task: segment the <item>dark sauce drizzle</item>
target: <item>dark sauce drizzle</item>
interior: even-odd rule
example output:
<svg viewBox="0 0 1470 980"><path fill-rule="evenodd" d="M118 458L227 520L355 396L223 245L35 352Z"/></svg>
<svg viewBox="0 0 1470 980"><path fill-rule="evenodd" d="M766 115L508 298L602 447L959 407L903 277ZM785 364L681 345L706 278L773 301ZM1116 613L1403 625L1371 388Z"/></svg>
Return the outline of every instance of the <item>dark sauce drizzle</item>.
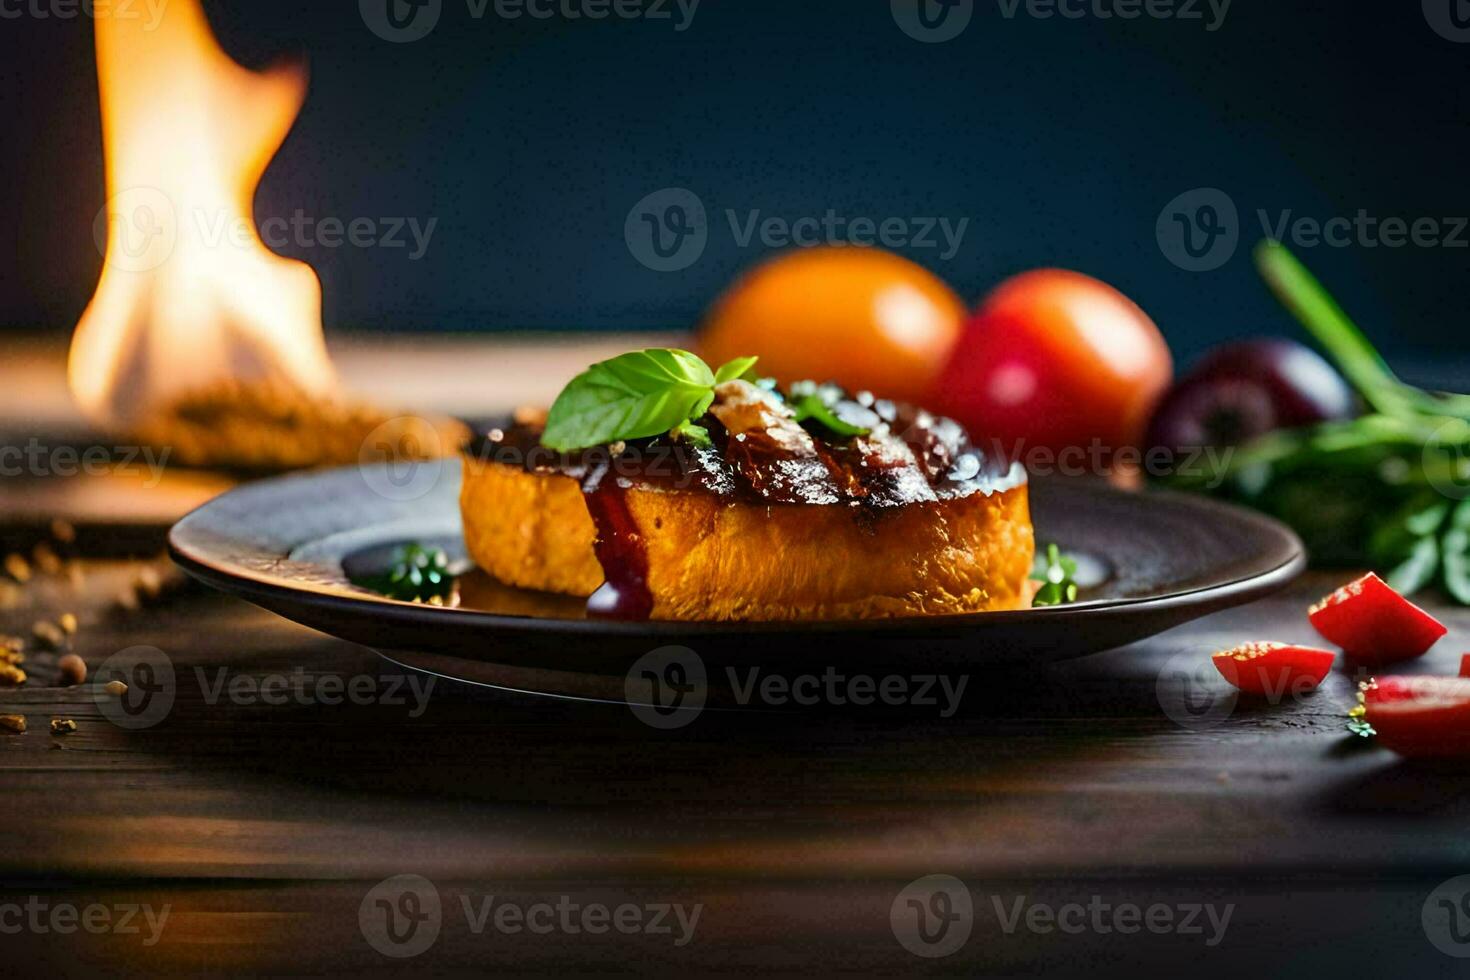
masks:
<svg viewBox="0 0 1470 980"><path fill-rule="evenodd" d="M587 601L588 616L625 620L646 620L655 604L649 586L646 540L628 506L628 490L637 487L706 492L729 500L768 505L796 504L849 506L855 520L868 528L900 505L1006 490L1027 480L1023 468L973 446L961 425L913 407L860 396L839 406L857 414L875 415L888 427L869 436L838 437L817 422L805 425L813 440L817 458L797 459L757 432L733 438L713 415L699 420L709 431L713 446L700 449L663 436L562 454L540 445L540 426L519 424L475 436L463 451L474 458L521 467L530 472L557 473L579 481L596 533L593 550L605 573L605 582Z"/></svg>
<svg viewBox="0 0 1470 980"><path fill-rule="evenodd" d="M653 608L653 597L647 582L648 564L646 544L628 505L626 489L607 464L587 476L582 485L584 498L595 527L594 552L604 571L605 581L588 599L586 608L589 617L641 621L649 618Z"/></svg>

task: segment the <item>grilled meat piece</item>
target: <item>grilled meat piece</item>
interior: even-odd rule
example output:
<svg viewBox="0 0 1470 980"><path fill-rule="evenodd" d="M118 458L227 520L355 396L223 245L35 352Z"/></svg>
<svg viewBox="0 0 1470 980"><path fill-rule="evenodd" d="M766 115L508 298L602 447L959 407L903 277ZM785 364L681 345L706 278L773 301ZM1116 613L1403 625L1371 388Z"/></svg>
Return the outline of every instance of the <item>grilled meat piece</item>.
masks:
<svg viewBox="0 0 1470 980"><path fill-rule="evenodd" d="M801 425L779 396L741 380L720 384L705 424L713 444L706 448L663 437L562 454L540 445L541 426L534 421L491 432L467 445L461 503L468 551L483 570L519 587L589 596L588 613L612 617L675 620L803 620L873 618L1014 609L1024 605L1034 549L1025 475L1019 464L999 463L974 447L958 424L915 408L866 398L839 401L834 410L847 422L870 429L865 436L840 437L816 421Z"/></svg>

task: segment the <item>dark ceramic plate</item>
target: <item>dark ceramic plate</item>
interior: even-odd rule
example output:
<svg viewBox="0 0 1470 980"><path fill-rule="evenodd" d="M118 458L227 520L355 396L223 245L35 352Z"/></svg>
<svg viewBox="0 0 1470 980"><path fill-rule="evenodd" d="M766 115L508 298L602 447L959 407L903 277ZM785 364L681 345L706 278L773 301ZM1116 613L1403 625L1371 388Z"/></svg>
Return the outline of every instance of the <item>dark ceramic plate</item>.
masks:
<svg viewBox="0 0 1470 980"><path fill-rule="evenodd" d="M1070 606L1001 613L868 621L781 623L636 623L587 620L580 600L503 587L471 569L461 579L461 607L439 608L395 601L354 586L349 580L383 569L395 546L412 540L444 547L461 566L466 565L458 518L459 462L452 459L407 470L354 467L262 481L230 491L183 518L170 532L171 554L194 577L301 623L380 650L393 659L449 676L523 690L590 697L619 697L628 665L656 648L675 645L695 650L709 669L760 666L820 673L827 665L883 671L962 671L1009 662L1066 659L1114 648L1275 590L1296 576L1305 564L1302 545L1292 532L1270 519L1207 499L1173 494L1130 494L1092 483L1033 481L1032 502L1038 540L1056 543L1081 559L1082 601Z"/></svg>

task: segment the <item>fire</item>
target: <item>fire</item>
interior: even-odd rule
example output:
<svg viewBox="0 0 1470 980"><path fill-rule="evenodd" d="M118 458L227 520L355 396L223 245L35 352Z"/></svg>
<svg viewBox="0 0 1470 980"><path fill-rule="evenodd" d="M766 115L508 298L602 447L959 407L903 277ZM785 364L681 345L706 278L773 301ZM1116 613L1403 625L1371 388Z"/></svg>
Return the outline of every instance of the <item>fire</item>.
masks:
<svg viewBox="0 0 1470 980"><path fill-rule="evenodd" d="M259 74L234 63L215 41L198 0L170 0L156 25L143 18L99 17L95 19L108 203L97 232L105 237L105 263L96 293L75 331L68 368L70 387L82 410L97 424L129 429L221 384L260 382L315 398L330 398L337 388L321 329L321 286L309 266L274 254L262 243L251 214L256 184L296 118L306 93L306 72L300 63L283 64Z"/></svg>

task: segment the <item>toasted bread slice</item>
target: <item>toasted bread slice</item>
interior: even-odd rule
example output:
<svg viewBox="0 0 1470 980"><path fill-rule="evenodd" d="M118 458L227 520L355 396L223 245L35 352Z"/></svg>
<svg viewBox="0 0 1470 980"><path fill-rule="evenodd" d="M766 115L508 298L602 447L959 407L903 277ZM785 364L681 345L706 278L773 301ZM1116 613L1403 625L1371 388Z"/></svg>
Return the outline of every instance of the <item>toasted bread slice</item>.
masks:
<svg viewBox="0 0 1470 980"><path fill-rule="evenodd" d="M542 448L535 425L492 433L467 449L461 504L468 551L481 568L509 585L592 597L590 612L670 620L817 620L946 614L1020 608L1026 601L1034 548L1024 473L1018 466L996 466L971 447L959 425L904 406L872 401L851 406L870 415L870 434L848 439L797 424L781 401L743 381L721 384L709 419L714 445L704 450L659 438L566 457Z"/></svg>

